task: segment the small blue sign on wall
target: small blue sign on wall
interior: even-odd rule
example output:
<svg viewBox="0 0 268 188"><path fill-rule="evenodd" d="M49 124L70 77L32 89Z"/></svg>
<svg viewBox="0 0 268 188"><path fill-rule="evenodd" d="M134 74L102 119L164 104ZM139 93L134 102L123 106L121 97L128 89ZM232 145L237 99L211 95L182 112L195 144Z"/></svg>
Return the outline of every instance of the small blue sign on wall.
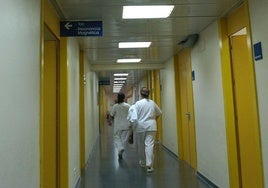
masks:
<svg viewBox="0 0 268 188"><path fill-rule="evenodd" d="M257 42L259 43L255 43L254 46L254 58L256 61L259 60L263 59L262 49L261 42Z"/></svg>
<svg viewBox="0 0 268 188"><path fill-rule="evenodd" d="M195 79L195 72L196 71L192 70L192 81L196 80Z"/></svg>
<svg viewBox="0 0 268 188"><path fill-rule="evenodd" d="M110 85L110 78L108 77L104 77L106 78L100 78L99 81L99 85Z"/></svg>
<svg viewBox="0 0 268 188"><path fill-rule="evenodd" d="M65 37L79 37L96 36L102 36L103 32L102 23L102 21L64 21L60 22L60 36Z"/></svg>

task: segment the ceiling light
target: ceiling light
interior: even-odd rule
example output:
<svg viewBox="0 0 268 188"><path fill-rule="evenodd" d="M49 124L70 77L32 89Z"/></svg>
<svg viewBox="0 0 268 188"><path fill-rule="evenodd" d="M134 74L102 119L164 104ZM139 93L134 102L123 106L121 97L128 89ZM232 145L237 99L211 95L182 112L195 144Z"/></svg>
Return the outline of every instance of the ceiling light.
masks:
<svg viewBox="0 0 268 188"><path fill-rule="evenodd" d="M113 89L113 93L119 93L120 91L120 89Z"/></svg>
<svg viewBox="0 0 268 188"><path fill-rule="evenodd" d="M119 44L119 48L148 48L151 44L151 42L120 42Z"/></svg>
<svg viewBox="0 0 268 188"><path fill-rule="evenodd" d="M128 76L128 73L115 73L114 76Z"/></svg>
<svg viewBox="0 0 268 188"><path fill-rule="evenodd" d="M121 89L122 88L113 88L113 93L119 93Z"/></svg>
<svg viewBox="0 0 268 188"><path fill-rule="evenodd" d="M121 86L113 86L113 89L121 89L123 87Z"/></svg>
<svg viewBox="0 0 268 188"><path fill-rule="evenodd" d="M126 80L126 78L114 78L114 80Z"/></svg>
<svg viewBox="0 0 268 188"><path fill-rule="evenodd" d="M117 63L136 63L141 61L141 59L119 59L118 58Z"/></svg>
<svg viewBox="0 0 268 188"><path fill-rule="evenodd" d="M174 7L174 5L157 5L155 6L123 6L123 13L122 18L125 19L134 19L151 18L167 18L171 13Z"/></svg>
<svg viewBox="0 0 268 188"><path fill-rule="evenodd" d="M123 87L121 86L113 86L113 89L121 89Z"/></svg>
<svg viewBox="0 0 268 188"><path fill-rule="evenodd" d="M113 86L115 86L119 87L120 86L121 87L125 84L113 84Z"/></svg>
<svg viewBox="0 0 268 188"><path fill-rule="evenodd" d="M127 78L114 78L114 80L127 80Z"/></svg>
<svg viewBox="0 0 268 188"><path fill-rule="evenodd" d="M126 82L124 81L114 81L114 84L124 84Z"/></svg>

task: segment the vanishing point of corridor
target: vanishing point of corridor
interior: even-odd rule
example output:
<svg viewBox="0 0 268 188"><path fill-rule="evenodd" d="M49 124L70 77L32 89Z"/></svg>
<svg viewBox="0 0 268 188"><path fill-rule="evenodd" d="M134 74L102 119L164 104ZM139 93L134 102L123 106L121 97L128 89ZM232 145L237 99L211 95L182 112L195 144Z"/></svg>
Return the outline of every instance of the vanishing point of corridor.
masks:
<svg viewBox="0 0 268 188"><path fill-rule="evenodd" d="M123 155L123 160L118 161L117 151L115 151L113 144L113 128L105 125L100 135L100 137L90 158L86 167L85 172L82 173L82 179L78 188L207 188L209 186L197 177L194 171L184 162L180 161L171 153L164 148L160 144L156 144L155 151L155 161L154 165L155 169L153 173L148 174L145 169L139 166L135 143L131 145L128 144Z"/></svg>

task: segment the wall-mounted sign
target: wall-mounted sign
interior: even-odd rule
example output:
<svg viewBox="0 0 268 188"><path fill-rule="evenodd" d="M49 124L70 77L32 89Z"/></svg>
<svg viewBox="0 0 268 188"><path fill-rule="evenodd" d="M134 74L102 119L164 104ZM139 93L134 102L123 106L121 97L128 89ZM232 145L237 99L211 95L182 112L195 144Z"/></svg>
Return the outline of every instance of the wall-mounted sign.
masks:
<svg viewBox="0 0 268 188"><path fill-rule="evenodd" d="M263 59L262 49L261 42L257 42L259 43L254 44L254 58L256 61L259 60Z"/></svg>
<svg viewBox="0 0 268 188"><path fill-rule="evenodd" d="M196 80L195 79L195 72L196 71L192 70L192 81Z"/></svg>
<svg viewBox="0 0 268 188"><path fill-rule="evenodd" d="M106 77L108 78L100 78L99 81L99 85L110 85L110 78Z"/></svg>
<svg viewBox="0 0 268 188"><path fill-rule="evenodd" d="M96 36L102 36L103 32L102 23L102 21L64 21L60 22L60 36L65 37L79 37Z"/></svg>

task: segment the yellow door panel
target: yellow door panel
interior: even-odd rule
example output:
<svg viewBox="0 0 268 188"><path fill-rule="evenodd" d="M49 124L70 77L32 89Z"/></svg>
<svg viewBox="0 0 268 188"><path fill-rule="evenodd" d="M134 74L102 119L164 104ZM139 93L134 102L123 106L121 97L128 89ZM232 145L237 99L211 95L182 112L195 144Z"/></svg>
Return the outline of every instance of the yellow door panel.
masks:
<svg viewBox="0 0 268 188"><path fill-rule="evenodd" d="M184 160L191 166L195 169L197 168L196 149L196 138L195 134L194 113L193 102L192 85L191 68L190 53L190 49L186 49L179 53L178 58L178 73L179 83L179 87L180 103L181 115L178 117L181 117L181 126L180 130L182 131L180 135L182 136L181 143L183 155L182 153L182 159Z"/></svg>
<svg viewBox="0 0 268 188"><path fill-rule="evenodd" d="M56 41L45 41L44 48L44 55L43 78L43 126L43 154L41 163L42 163L43 176L42 177L42 187L47 188L56 188L57 166L56 135L57 113L57 108L56 99L57 101L56 92Z"/></svg>
<svg viewBox="0 0 268 188"><path fill-rule="evenodd" d="M255 93L255 88L253 84L253 75L251 62L248 57L247 52L247 36L245 35L231 37L232 47L232 63L234 83L234 87L236 114L237 134L238 138L237 138L239 147L241 179L243 188L262 187L262 172L260 151L260 147L258 131L258 117L257 113L255 109L256 102Z"/></svg>
<svg viewBox="0 0 268 188"><path fill-rule="evenodd" d="M252 56L251 40L250 25L248 9L248 2L244 1L237 9L230 13L227 17L220 20L220 25L219 29L221 38L221 53L224 96L226 123L226 127L228 150L230 188L242 187L245 188L257 187L264 188L261 151L260 136L256 90L255 82L254 67ZM240 34L238 35L238 30Z"/></svg>

